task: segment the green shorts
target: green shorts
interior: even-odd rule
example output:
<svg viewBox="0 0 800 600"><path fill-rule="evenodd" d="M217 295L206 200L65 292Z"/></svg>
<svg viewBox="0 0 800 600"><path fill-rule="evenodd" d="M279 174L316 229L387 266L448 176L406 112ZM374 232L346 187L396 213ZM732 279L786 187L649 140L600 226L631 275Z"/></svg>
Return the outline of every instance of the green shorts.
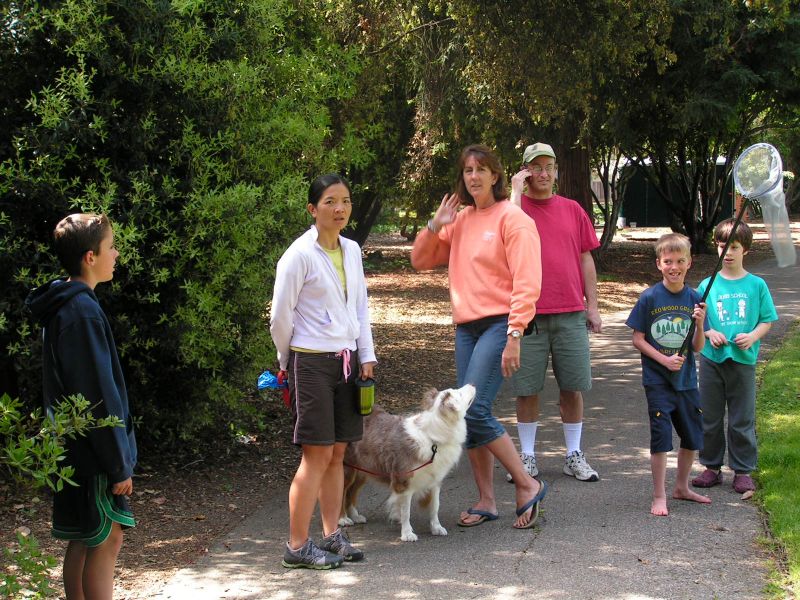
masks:
<svg viewBox="0 0 800 600"><path fill-rule="evenodd" d="M119 523L123 529L135 526L135 521L126 496L112 494L106 475L100 474L86 478L72 478L79 486L65 485L61 491L55 493L53 501L53 516L52 535L56 538L69 541L81 541L89 547L94 547L103 543L109 537L114 522Z"/></svg>
<svg viewBox="0 0 800 600"><path fill-rule="evenodd" d="M515 396L527 396L538 394L544 386L549 358L552 354L553 370L559 389L565 391L581 392L591 389L591 370L588 332L585 311L550 314L537 314L532 332L521 339L521 367L511 378L511 386Z"/></svg>

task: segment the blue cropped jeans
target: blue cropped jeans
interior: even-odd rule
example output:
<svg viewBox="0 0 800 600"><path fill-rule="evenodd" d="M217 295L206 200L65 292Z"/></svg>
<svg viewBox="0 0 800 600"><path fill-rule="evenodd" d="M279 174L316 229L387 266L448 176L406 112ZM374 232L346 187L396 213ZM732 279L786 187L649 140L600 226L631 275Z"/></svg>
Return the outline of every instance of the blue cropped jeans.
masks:
<svg viewBox="0 0 800 600"><path fill-rule="evenodd" d="M476 396L466 415L467 429L466 448L471 449L488 444L506 433L505 429L499 422L492 412L493 403L502 383L501 361L503 351L507 342L507 315L501 315L457 325L455 339L455 353L458 387L471 383L476 389Z"/></svg>

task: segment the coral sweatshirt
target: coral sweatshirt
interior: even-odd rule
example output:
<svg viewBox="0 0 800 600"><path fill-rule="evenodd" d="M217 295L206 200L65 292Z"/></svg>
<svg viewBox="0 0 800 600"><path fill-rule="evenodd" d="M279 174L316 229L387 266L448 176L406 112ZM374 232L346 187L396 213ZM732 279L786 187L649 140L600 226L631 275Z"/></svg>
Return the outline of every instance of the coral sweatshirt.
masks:
<svg viewBox="0 0 800 600"><path fill-rule="evenodd" d="M426 228L419 233L420 238L412 253L412 261L417 269L429 269L439 265L448 264L453 323L460 324L491 316L509 314L508 330L524 330L535 315L535 305L541 290L541 252L539 235L534 222L518 207L507 201L499 201L482 210L470 205L459 212L454 223L443 227L436 235Z"/></svg>

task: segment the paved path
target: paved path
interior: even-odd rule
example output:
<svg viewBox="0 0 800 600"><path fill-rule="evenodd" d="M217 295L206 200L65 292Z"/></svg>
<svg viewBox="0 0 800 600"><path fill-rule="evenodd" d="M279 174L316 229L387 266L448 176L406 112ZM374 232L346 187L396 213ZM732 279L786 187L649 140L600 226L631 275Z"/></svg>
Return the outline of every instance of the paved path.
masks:
<svg viewBox="0 0 800 600"><path fill-rule="evenodd" d="M495 482L501 519L465 530L455 526L459 513L476 499L466 456L443 484L440 519L449 532L447 537L431 537L422 518L411 519L420 539L415 543L399 542L399 527L385 522L382 503L387 494L381 487L369 486L362 495L361 507L370 522L351 528L351 539L367 552L367 561L324 572L283 569L280 564L287 527L287 489L265 490L270 500L194 565L178 572L156 599L305 599L317 597L350 599L373 598L413 599L456 598L493 599L528 597L544 599L760 599L768 563L756 540L763 530L756 508L730 489L731 475L727 470L725 484L709 490L714 504L707 506L671 500L669 518L650 517L649 437L638 355L631 345L624 312L606 316L604 334L593 337L594 390L587 394L583 448L603 478L599 483L583 483L562 475L563 439L552 380L545 391L537 455L542 477L551 484L537 530L513 530L513 487L505 482L503 468L497 467ZM754 271L767 278L782 319L766 343L769 348L800 314L800 267L780 270L766 262ZM498 410L514 435L513 400L504 389L498 401ZM675 458L672 454L668 472L668 490L675 473Z"/></svg>

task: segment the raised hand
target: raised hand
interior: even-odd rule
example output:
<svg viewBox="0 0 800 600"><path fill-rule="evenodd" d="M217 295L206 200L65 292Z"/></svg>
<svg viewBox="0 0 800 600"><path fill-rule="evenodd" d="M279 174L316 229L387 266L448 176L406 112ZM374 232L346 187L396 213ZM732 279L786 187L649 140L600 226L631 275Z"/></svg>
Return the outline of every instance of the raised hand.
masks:
<svg viewBox="0 0 800 600"><path fill-rule="evenodd" d="M457 194L445 194L440 205L435 214L432 220L432 224L437 231L445 225L453 223L457 217L458 208L461 203L460 198Z"/></svg>
<svg viewBox="0 0 800 600"><path fill-rule="evenodd" d="M520 171L515 174L511 177L511 182L512 192L516 193L521 194L528 178L531 174L527 167L522 167Z"/></svg>
<svg viewBox="0 0 800 600"><path fill-rule="evenodd" d="M707 303L701 303L699 304L695 304L693 312L692 317L695 321L697 327L699 328L703 326L705 320L707 307Z"/></svg>

